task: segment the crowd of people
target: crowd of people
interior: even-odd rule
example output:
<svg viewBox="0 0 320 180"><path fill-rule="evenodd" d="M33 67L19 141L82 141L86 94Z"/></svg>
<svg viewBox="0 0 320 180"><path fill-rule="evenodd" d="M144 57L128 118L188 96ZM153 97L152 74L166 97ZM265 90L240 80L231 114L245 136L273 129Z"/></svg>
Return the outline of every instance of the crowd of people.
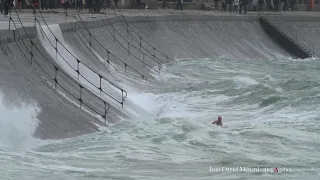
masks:
<svg viewBox="0 0 320 180"><path fill-rule="evenodd" d="M241 14L243 9L245 15L247 12L249 0L221 0L221 7L222 5L221 11L223 12L227 12L227 6L228 8L228 12L238 13L238 9L240 14ZM216 4L217 9L218 8L218 4ZM214 1L217 3L218 3L218 1Z"/></svg>
<svg viewBox="0 0 320 180"><path fill-rule="evenodd" d="M86 11L88 8L89 12L90 13L100 13L100 11L103 7L105 9L109 9L111 8L112 0L61 0L61 5L62 3L65 10L72 8L73 9L77 9L80 11L85 9ZM52 0L42 0L41 5L42 3L41 9L45 9L47 10L48 8L53 9L53 5ZM115 9L116 8L118 8L118 4L119 0L113 0Z"/></svg>
<svg viewBox="0 0 320 180"><path fill-rule="evenodd" d="M59 0L59 3L62 4L65 9L76 8L79 10L88 9L90 13L95 12L95 13L99 13L101 9L102 8L106 9L110 9L111 7L112 2L110 1L113 1L113 7L118 8L118 4L119 0ZM49 9L56 9L56 4L55 6L54 0L32 0L32 2L31 6L34 7L34 12L35 14L35 9L39 8L40 3L41 4L40 8L43 10L44 9L48 10ZM13 8L14 7L13 0L0 0L0 6L1 14L8 15L9 9ZM21 10L22 6L22 0L16 0L16 8ZM137 2L141 1L142 0L137 0ZM30 1L25 1L28 2Z"/></svg>
<svg viewBox="0 0 320 180"><path fill-rule="evenodd" d="M252 8L252 10L256 10L261 11L264 9L270 11L284 11L292 9L293 4L291 4L295 1L291 0L215 0L215 9L220 11L219 4L221 4L221 11L224 12L242 13L242 9L246 15L246 12L247 14L249 4Z"/></svg>
<svg viewBox="0 0 320 180"><path fill-rule="evenodd" d="M264 8L268 10L278 11L282 11L289 10L292 6L293 0L214 0L215 6L215 10L220 10L224 12L242 13L247 14L249 4L255 10L260 10L260 11ZM59 0L59 4L62 4L65 10L67 16L67 10L71 8L75 8L80 11L84 9L88 9L90 13L100 13L101 8L108 9L113 8L118 8L119 0ZM41 5L40 9L54 9L56 5L54 3L55 0L32 0L32 5L34 8L34 12L35 14L35 9L39 8L40 3ZM13 7L13 0L0 0L0 5L1 13L8 16L8 10ZM135 9L138 5L142 8L147 8L146 3L142 0L133 0L132 5ZM182 4L183 6L182 0L176 0L177 4L175 10L179 9L182 10ZM22 0L16 0L17 9L21 9L21 4ZM165 6L167 0L163 0L163 9ZM219 7L221 3L221 8Z"/></svg>

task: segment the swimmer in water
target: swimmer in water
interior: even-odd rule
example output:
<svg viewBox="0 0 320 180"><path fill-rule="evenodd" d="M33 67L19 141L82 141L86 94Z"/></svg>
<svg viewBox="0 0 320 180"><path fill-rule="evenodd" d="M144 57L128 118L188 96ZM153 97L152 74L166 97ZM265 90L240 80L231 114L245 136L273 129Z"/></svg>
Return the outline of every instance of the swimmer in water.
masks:
<svg viewBox="0 0 320 180"><path fill-rule="evenodd" d="M213 121L212 124L216 124L217 126L221 126L222 128L222 117L220 116L219 115L218 120Z"/></svg>

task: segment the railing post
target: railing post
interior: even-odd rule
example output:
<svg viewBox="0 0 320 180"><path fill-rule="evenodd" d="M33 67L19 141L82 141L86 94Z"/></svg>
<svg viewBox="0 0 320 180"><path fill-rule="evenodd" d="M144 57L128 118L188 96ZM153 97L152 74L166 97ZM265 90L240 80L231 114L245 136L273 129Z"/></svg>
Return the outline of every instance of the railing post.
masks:
<svg viewBox="0 0 320 180"><path fill-rule="evenodd" d="M129 34L128 23L126 23L127 27L126 26L127 36L128 38Z"/></svg>
<svg viewBox="0 0 320 180"><path fill-rule="evenodd" d="M145 55L146 54L142 53L143 59L142 57L143 63L143 67L145 67Z"/></svg>
<svg viewBox="0 0 320 180"><path fill-rule="evenodd" d="M121 90L122 94L122 106L123 108L124 97L123 92L125 91Z"/></svg>
<svg viewBox="0 0 320 180"><path fill-rule="evenodd" d="M102 84L101 86L102 82L102 77L99 73L98 77L99 75L99 83L100 81L99 88L101 94L102 92Z"/></svg>
<svg viewBox="0 0 320 180"><path fill-rule="evenodd" d="M105 118L105 124L107 120L106 121L107 110L108 112L107 105L106 101L104 101L105 109L105 113L103 117Z"/></svg>
<svg viewBox="0 0 320 180"><path fill-rule="evenodd" d="M313 46L313 51L312 55L314 56L314 43Z"/></svg>
<svg viewBox="0 0 320 180"><path fill-rule="evenodd" d="M130 43L128 41L128 56L130 56L130 52L129 47L130 47Z"/></svg>
<svg viewBox="0 0 320 180"><path fill-rule="evenodd" d="M55 65L54 67L55 69L55 73L54 80L55 84L54 87L55 85L54 89L57 90L57 83L58 85L57 78L57 73L58 69Z"/></svg>
<svg viewBox="0 0 320 180"><path fill-rule="evenodd" d="M76 69L77 74L77 78L79 81L79 75L80 73L79 68L80 60L79 59L75 59L77 60L77 71Z"/></svg>
<svg viewBox="0 0 320 180"><path fill-rule="evenodd" d="M36 20L38 19L36 18L36 10L34 9L34 26L36 26ZM35 8L35 7L34 7Z"/></svg>
<svg viewBox="0 0 320 180"><path fill-rule="evenodd" d="M33 47L33 43L30 39L31 46L30 53L31 59L30 57L31 61L31 66L33 62L33 51L32 53Z"/></svg>
<svg viewBox="0 0 320 180"><path fill-rule="evenodd" d="M113 26L112 25L113 29L113 42L115 42L115 27Z"/></svg>
<svg viewBox="0 0 320 180"><path fill-rule="evenodd" d="M108 50L107 52L108 56L107 54L108 58L107 60L108 66L109 68L110 64L110 52Z"/></svg>
<svg viewBox="0 0 320 180"><path fill-rule="evenodd" d="M11 11L10 11L9 24L9 30L11 30L11 19L12 21L11 15Z"/></svg>
<svg viewBox="0 0 320 180"><path fill-rule="evenodd" d="M55 48L56 52L56 59L57 61L58 51L57 47L58 41L58 40L55 36L56 46ZM49 38L48 40L50 41ZM45 32L44 31L44 33L45 33Z"/></svg>
<svg viewBox="0 0 320 180"><path fill-rule="evenodd" d="M91 33L89 31L89 39L90 37L89 41L89 45L92 46L91 38L92 40L91 35Z"/></svg>
<svg viewBox="0 0 320 180"><path fill-rule="evenodd" d="M80 109L82 108L82 102L83 104L82 96L82 92L83 86L79 84L80 90L80 98L79 96Z"/></svg>

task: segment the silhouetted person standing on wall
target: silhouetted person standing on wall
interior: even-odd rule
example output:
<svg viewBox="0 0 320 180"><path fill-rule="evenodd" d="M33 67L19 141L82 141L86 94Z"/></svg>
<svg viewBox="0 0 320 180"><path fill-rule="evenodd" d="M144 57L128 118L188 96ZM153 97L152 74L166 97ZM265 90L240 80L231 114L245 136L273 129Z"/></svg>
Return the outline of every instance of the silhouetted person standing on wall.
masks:
<svg viewBox="0 0 320 180"><path fill-rule="evenodd" d="M221 2L222 6L222 12L225 11L226 13L226 0L222 0Z"/></svg>
<svg viewBox="0 0 320 180"><path fill-rule="evenodd" d="M231 12L232 12L232 2L234 1L230 0L226 0L226 4L228 5L228 11Z"/></svg>
<svg viewBox="0 0 320 180"><path fill-rule="evenodd" d="M76 0L76 7L79 11L79 13L82 9L82 0Z"/></svg>
<svg viewBox="0 0 320 180"><path fill-rule="evenodd" d="M47 1L49 0L43 0L39 1L41 2L41 9L44 10L42 9L47 8Z"/></svg>
<svg viewBox="0 0 320 180"><path fill-rule="evenodd" d="M219 9L219 5L218 5L220 0L214 0L215 4L215 10L218 10Z"/></svg>
<svg viewBox="0 0 320 180"><path fill-rule="evenodd" d="M162 8L164 9L166 5L166 0L163 0L162 3Z"/></svg>
<svg viewBox="0 0 320 180"><path fill-rule="evenodd" d="M176 10L180 7L181 12L182 10L182 5L181 0L177 0L177 4L175 10Z"/></svg>
<svg viewBox="0 0 320 180"><path fill-rule="evenodd" d="M258 0L258 7L259 7L258 11L262 11L263 6L265 5L265 1L263 0Z"/></svg>
<svg viewBox="0 0 320 180"><path fill-rule="evenodd" d="M4 5L3 3L4 7L4 15L7 16L8 16L10 6L11 7L13 7L13 0L4 0Z"/></svg>
<svg viewBox="0 0 320 180"><path fill-rule="evenodd" d="M280 5L280 11L285 11L285 7L286 1L285 0L281 0Z"/></svg>
<svg viewBox="0 0 320 180"><path fill-rule="evenodd" d="M68 16L67 11L69 7L70 1L71 0L64 0L64 7L66 16Z"/></svg>
<svg viewBox="0 0 320 180"><path fill-rule="evenodd" d="M238 13L239 0L234 0L233 3L233 13Z"/></svg>
<svg viewBox="0 0 320 180"><path fill-rule="evenodd" d="M33 0L33 14L37 13L36 12L36 8L40 7L39 6L39 1L37 0Z"/></svg>
<svg viewBox="0 0 320 180"><path fill-rule="evenodd" d="M17 6L19 10L21 10L22 2L22 0L17 0L18 4Z"/></svg>
<svg viewBox="0 0 320 180"><path fill-rule="evenodd" d="M281 0L274 0L274 10L277 12L279 8L279 1Z"/></svg>
<svg viewBox="0 0 320 180"><path fill-rule="evenodd" d="M100 13L100 8L102 7L102 3L101 0L95 0L94 9L94 13Z"/></svg>
<svg viewBox="0 0 320 180"><path fill-rule="evenodd" d="M116 10L117 8L118 10L118 0L114 0Z"/></svg>
<svg viewBox="0 0 320 180"><path fill-rule="evenodd" d="M242 14L242 8L244 10L244 14L247 14L247 8L249 0L240 0L240 8L239 13Z"/></svg>
<svg viewBox="0 0 320 180"><path fill-rule="evenodd" d="M92 12L93 0L87 0L87 7L90 14Z"/></svg>
<svg viewBox="0 0 320 180"><path fill-rule="evenodd" d="M106 8L109 9L111 8L111 0L106 0Z"/></svg>
<svg viewBox="0 0 320 180"><path fill-rule="evenodd" d="M4 0L0 0L0 8L1 14L3 14L4 8Z"/></svg>

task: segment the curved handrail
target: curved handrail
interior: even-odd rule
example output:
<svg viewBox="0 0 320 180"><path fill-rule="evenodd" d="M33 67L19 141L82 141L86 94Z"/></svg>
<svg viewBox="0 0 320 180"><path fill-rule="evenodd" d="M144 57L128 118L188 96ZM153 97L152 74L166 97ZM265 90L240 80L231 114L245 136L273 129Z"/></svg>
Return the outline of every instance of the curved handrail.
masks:
<svg viewBox="0 0 320 180"><path fill-rule="evenodd" d="M123 36L121 33L119 33L113 25L108 19L106 15L106 12L103 13L105 17L104 19L100 13L100 16L103 21L104 27L108 30L110 34L115 34L111 32L107 26L104 21L107 20L107 21L110 26L112 26L114 32L115 32L124 40L128 43L128 47L130 45L135 48L135 49L139 51L154 61L158 63L159 69L162 67L161 62L157 61L158 60L155 60L159 58L156 58L154 54L152 55L148 55L151 54L146 48L142 46L141 42L139 43L140 49L130 42L124 37ZM144 49L147 53L148 51L148 54L142 51L141 49ZM117 39L116 41L121 45L121 44ZM155 57L156 59L154 59Z"/></svg>
<svg viewBox="0 0 320 180"><path fill-rule="evenodd" d="M138 33L133 30L133 29L125 19L123 15L119 9L115 7L118 11L120 15L125 22L127 26L128 27L130 28L132 32L138 36L141 41L143 40L143 41L153 48L153 50L158 52L162 55L166 57L164 58L166 58L168 63L170 60L173 61L172 59L168 57L169 56L164 53L160 51L154 46L150 43L142 38Z"/></svg>
<svg viewBox="0 0 320 180"><path fill-rule="evenodd" d="M84 45L85 43L85 45L90 52L95 56L97 55L93 52L93 50L97 51L93 48L88 47L88 46L84 41L79 34L77 30L76 29L76 33L79 38ZM103 60L107 62L109 66L113 67L116 71L119 71L115 66L111 64L109 58L107 59L103 58L105 57L100 56ZM83 38L86 39L88 41L86 37ZM77 20L76 23L78 24ZM81 29L80 30L81 32Z"/></svg>
<svg viewBox="0 0 320 180"><path fill-rule="evenodd" d="M78 9L76 9L78 15L80 20L87 31L88 31L90 38L92 37L105 51L110 52L110 51L101 44L92 34L84 23L78 11ZM152 69L160 74L160 70L157 70L152 67L141 60L134 55L133 55L134 57L145 65ZM115 55L111 53L114 57Z"/></svg>
<svg viewBox="0 0 320 180"><path fill-rule="evenodd" d="M106 101L92 93L85 87L76 82L79 85L80 89L80 96L79 98L74 95L61 85L60 86L59 82L57 78L57 75L59 68L46 57L43 53L35 44L32 39L27 32L16 10L16 8L14 8L15 12L22 27L31 44L31 51L29 53L31 57L31 61L29 62L32 66L32 59L34 59L34 61L42 70L48 77L52 77L51 76L41 65L36 59L33 55L33 54L32 50L34 46L36 50L54 67L55 71L55 76L53 79L55 83L55 89L58 93L56 85L57 86L58 85L66 92L74 98L78 100L80 104L80 110L82 106L82 104L84 104L90 109L97 114L98 114L105 119L109 109L110 109L110 104L106 102ZM91 107L83 101L82 96L82 89L85 89L103 102L105 106L105 111L104 115L102 115L96 110L92 107ZM23 51L17 41L16 35L16 31L20 37L21 36L20 32L18 30L13 30L13 32L15 43L18 47L20 51L27 60L29 60L27 56ZM15 27L15 29L17 29L16 22L12 19L11 15L11 11L10 14L9 23L12 22ZM67 77L69 77L69 75L65 73L66 72L59 70L63 74ZM28 49L28 48L24 41L22 41L22 42L26 49Z"/></svg>
<svg viewBox="0 0 320 180"><path fill-rule="evenodd" d="M77 30L76 33L77 35L81 41L94 56L96 56L96 55L92 50L92 49L96 51L97 52L94 47L88 47L87 43L82 39ZM130 68L136 73L140 75L141 75L142 78L146 80L148 79L143 75L143 74L129 66L128 67ZM116 69L116 71L120 71L110 63L109 56L108 59L106 59L102 56L100 56L103 60L107 61L108 64L112 66L112 67ZM88 37L83 36L86 41L90 44L90 41L86 38ZM72 17L75 18L76 22L76 23L79 27L79 24L77 23L79 23L76 18L77 17ZM81 27L80 30L82 33ZM110 56L110 54L107 55Z"/></svg>
<svg viewBox="0 0 320 180"><path fill-rule="evenodd" d="M41 30L46 37L50 43L52 47L56 49L56 51L65 62L79 75L83 78L89 83L98 89L106 95L108 96L123 106L125 99L127 96L127 92L123 89L112 82L100 74L96 72L91 68L82 62L72 53L71 53L69 49L65 47L55 35L49 27L42 14L40 9L39 7L39 12L44 22L48 29L55 39L57 45L58 42L72 57L76 59L77 63L77 69L73 68L71 64L65 59L57 49L57 46L55 47L47 35L44 31L39 20L35 17L35 21L38 23ZM120 101L102 89L101 79L103 79L105 80L113 86L121 91L122 100ZM87 68L97 75L99 76L100 84L101 85L97 86L93 83L90 80L80 73L79 69L79 65L80 63ZM125 96L124 94L125 92Z"/></svg>

